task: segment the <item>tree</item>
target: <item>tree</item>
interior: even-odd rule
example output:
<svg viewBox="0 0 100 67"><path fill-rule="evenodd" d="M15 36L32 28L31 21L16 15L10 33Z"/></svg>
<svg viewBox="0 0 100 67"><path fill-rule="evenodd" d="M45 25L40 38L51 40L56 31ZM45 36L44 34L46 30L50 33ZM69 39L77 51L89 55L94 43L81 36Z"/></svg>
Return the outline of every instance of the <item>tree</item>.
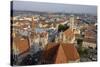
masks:
<svg viewBox="0 0 100 67"><path fill-rule="evenodd" d="M64 30L65 27L64 26L60 24L58 27L58 31L60 32Z"/></svg>
<svg viewBox="0 0 100 67"><path fill-rule="evenodd" d="M80 49L82 46L83 39L77 39L77 43Z"/></svg>
<svg viewBox="0 0 100 67"><path fill-rule="evenodd" d="M65 28L65 30L69 28L70 27L66 24L64 24Z"/></svg>
<svg viewBox="0 0 100 67"><path fill-rule="evenodd" d="M61 23L58 27L58 30L59 32L64 31L70 27L65 24L66 25L61 25Z"/></svg>

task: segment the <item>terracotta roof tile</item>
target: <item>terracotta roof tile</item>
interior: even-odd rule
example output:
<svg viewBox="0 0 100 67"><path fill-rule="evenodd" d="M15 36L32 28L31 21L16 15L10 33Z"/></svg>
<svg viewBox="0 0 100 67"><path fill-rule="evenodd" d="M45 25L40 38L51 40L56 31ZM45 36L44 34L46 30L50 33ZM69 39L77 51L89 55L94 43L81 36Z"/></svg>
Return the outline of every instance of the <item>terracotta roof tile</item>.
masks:
<svg viewBox="0 0 100 67"><path fill-rule="evenodd" d="M76 48L75 48L74 44L68 43L67 44L63 43L62 44L63 48L65 52L66 56L69 61L75 61L75 60L80 58Z"/></svg>
<svg viewBox="0 0 100 67"><path fill-rule="evenodd" d="M90 43L95 43L95 45L97 41L96 37L95 39L93 38L84 38L84 41Z"/></svg>
<svg viewBox="0 0 100 67"><path fill-rule="evenodd" d="M49 43L45 48L45 49L42 55L42 60L47 61L50 63L67 63L69 61L74 61L78 59L80 59L79 55L76 48L75 48L74 44L66 43Z"/></svg>
<svg viewBox="0 0 100 67"><path fill-rule="evenodd" d="M19 54L21 54L25 52L29 49L29 45L28 40L22 37L18 36L16 36L13 40L14 44L12 45L15 45L19 52Z"/></svg>

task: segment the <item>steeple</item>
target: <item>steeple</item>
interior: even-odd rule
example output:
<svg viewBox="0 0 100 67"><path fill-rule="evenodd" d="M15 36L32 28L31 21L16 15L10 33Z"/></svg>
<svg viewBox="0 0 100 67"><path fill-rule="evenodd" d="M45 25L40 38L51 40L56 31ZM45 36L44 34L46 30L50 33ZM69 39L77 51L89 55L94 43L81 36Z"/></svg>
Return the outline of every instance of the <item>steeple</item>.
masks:
<svg viewBox="0 0 100 67"><path fill-rule="evenodd" d="M71 16L70 14L70 19L69 20L70 24L70 28L73 29L74 28L74 24L75 20L74 22L75 19L73 13Z"/></svg>

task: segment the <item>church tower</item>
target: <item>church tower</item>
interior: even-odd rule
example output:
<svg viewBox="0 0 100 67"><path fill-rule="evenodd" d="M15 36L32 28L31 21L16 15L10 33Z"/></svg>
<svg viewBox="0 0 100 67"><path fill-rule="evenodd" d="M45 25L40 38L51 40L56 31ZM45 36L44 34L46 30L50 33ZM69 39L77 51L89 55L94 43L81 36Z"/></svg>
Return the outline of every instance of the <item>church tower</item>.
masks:
<svg viewBox="0 0 100 67"><path fill-rule="evenodd" d="M75 19L74 15L70 15L70 20L69 18L70 25L70 29L74 30L72 29L74 29L74 25Z"/></svg>
<svg viewBox="0 0 100 67"><path fill-rule="evenodd" d="M34 31L35 25L34 17L32 17L31 29L32 28Z"/></svg>

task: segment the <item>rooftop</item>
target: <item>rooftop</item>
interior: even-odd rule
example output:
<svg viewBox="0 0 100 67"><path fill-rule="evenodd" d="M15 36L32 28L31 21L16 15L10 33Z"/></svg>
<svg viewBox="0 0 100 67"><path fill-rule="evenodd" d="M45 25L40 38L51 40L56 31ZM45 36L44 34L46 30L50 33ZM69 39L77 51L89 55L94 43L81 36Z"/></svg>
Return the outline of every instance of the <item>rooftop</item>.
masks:
<svg viewBox="0 0 100 67"><path fill-rule="evenodd" d="M41 58L42 58L42 61L44 61L48 63L57 63L55 64L62 63L66 63L70 61L74 61L78 59L80 59L79 55L76 48L75 48L74 44L68 43L48 43L47 46L46 46Z"/></svg>

